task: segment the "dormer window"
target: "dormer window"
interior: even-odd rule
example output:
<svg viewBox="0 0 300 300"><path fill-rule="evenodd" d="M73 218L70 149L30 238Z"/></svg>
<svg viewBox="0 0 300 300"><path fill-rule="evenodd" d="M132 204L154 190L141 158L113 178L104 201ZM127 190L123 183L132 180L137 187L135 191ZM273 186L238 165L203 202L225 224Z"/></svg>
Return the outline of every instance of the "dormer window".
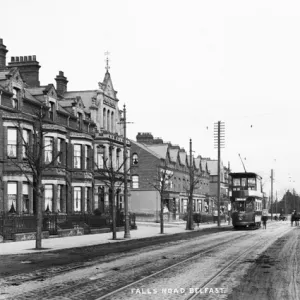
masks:
<svg viewBox="0 0 300 300"><path fill-rule="evenodd" d="M15 88L13 88L13 95L12 102L12 106L14 109L18 109L19 95L19 90Z"/></svg>
<svg viewBox="0 0 300 300"><path fill-rule="evenodd" d="M81 130L82 128L82 114L81 113L77 113L77 129Z"/></svg>
<svg viewBox="0 0 300 300"><path fill-rule="evenodd" d="M53 102L48 103L50 104L49 111L49 116L50 120L54 121L54 107L55 103Z"/></svg>

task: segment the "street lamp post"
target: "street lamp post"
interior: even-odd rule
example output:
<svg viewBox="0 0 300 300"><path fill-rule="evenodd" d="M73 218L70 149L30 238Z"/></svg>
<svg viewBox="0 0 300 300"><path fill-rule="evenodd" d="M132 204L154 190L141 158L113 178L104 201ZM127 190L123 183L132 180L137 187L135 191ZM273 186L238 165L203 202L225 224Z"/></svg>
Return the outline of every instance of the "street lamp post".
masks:
<svg viewBox="0 0 300 300"><path fill-rule="evenodd" d="M129 238L131 237L130 234L129 217L128 206L128 197L127 178L127 153L126 134L126 107L124 103L123 110L123 116L124 132L123 151L123 160L124 180L124 205L125 221L124 234L124 238Z"/></svg>

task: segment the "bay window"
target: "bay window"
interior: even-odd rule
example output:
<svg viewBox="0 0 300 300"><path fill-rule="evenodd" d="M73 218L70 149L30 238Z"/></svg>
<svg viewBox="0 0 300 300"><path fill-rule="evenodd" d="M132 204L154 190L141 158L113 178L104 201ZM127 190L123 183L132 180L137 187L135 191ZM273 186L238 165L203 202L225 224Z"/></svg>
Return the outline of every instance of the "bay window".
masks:
<svg viewBox="0 0 300 300"><path fill-rule="evenodd" d="M8 203L8 212L11 213L16 213L16 209L17 195L17 182L8 182L7 185Z"/></svg>
<svg viewBox="0 0 300 300"><path fill-rule="evenodd" d="M81 145L79 144L75 144L74 147L74 168L79 169L81 169Z"/></svg>
<svg viewBox="0 0 300 300"><path fill-rule="evenodd" d="M29 131L24 129L23 128L23 133L22 131L23 137L22 135L23 144L22 151L23 159L27 158L27 154L26 153L29 149Z"/></svg>
<svg viewBox="0 0 300 300"><path fill-rule="evenodd" d="M17 156L17 129L15 128L8 128L7 131L7 153L8 157L12 158L16 158Z"/></svg>
<svg viewBox="0 0 300 300"><path fill-rule="evenodd" d="M81 210L81 187L74 187L74 212L80 212Z"/></svg>
<svg viewBox="0 0 300 300"><path fill-rule="evenodd" d="M44 141L45 141L44 145L45 153L45 162L48 163L52 162L53 158L53 138L51 137L45 137Z"/></svg>
<svg viewBox="0 0 300 300"><path fill-rule="evenodd" d="M22 202L22 207L23 213L29 213L29 184L27 182L23 182L22 189L23 198L22 200L23 204Z"/></svg>
<svg viewBox="0 0 300 300"><path fill-rule="evenodd" d="M53 211L53 185L45 185L45 211L49 212Z"/></svg>

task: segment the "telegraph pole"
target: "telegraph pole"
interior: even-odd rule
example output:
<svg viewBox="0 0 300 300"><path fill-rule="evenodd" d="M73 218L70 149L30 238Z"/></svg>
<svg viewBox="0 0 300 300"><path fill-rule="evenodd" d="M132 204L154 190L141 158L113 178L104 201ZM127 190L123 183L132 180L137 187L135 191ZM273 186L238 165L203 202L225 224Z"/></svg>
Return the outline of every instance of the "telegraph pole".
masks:
<svg viewBox="0 0 300 300"><path fill-rule="evenodd" d="M273 220L273 179L274 181L273 174L273 169L271 169L271 220Z"/></svg>
<svg viewBox="0 0 300 300"><path fill-rule="evenodd" d="M124 238L131 238L130 233L129 217L128 206L128 201L127 174L127 152L126 133L126 107L124 103L123 110L123 116L124 132L123 151L123 160L124 180L124 205L125 219L124 234Z"/></svg>
<svg viewBox="0 0 300 300"><path fill-rule="evenodd" d="M227 181L228 187L227 192L228 200L229 202L227 207L228 207L230 203L230 210L228 210L228 225L230 225L231 219L230 221L231 215L231 209L232 209L231 205L230 192L229 194L230 180L229 176L230 170L230 162L228 162L228 183Z"/></svg>
<svg viewBox="0 0 300 300"><path fill-rule="evenodd" d="M218 179L217 192L217 196L218 220L218 227L220 227L220 187L221 181L220 183L221 176L220 172L221 154L221 147L224 147L224 123L220 121L218 121L218 122L214 124L214 133L215 147L217 147L218 151Z"/></svg>
<svg viewBox="0 0 300 300"><path fill-rule="evenodd" d="M189 217L188 216L189 221L187 225L188 229L188 230L192 230L194 226L193 225L193 189L194 179L193 168L192 149L192 139L190 139L189 144L190 162L190 185L189 190L190 188L189 197L189 213L188 211Z"/></svg>

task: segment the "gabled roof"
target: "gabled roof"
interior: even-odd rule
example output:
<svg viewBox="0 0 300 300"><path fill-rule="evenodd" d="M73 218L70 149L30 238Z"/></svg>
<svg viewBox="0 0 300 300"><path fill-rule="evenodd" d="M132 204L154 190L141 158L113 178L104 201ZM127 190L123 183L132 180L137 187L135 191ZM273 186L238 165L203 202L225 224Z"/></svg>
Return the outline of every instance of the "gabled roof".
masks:
<svg viewBox="0 0 300 300"><path fill-rule="evenodd" d="M22 77L19 71L16 67L13 67L13 68L1 70L0 73L0 84L3 88L7 88L12 77L15 76L19 76L21 79L22 81Z"/></svg>

